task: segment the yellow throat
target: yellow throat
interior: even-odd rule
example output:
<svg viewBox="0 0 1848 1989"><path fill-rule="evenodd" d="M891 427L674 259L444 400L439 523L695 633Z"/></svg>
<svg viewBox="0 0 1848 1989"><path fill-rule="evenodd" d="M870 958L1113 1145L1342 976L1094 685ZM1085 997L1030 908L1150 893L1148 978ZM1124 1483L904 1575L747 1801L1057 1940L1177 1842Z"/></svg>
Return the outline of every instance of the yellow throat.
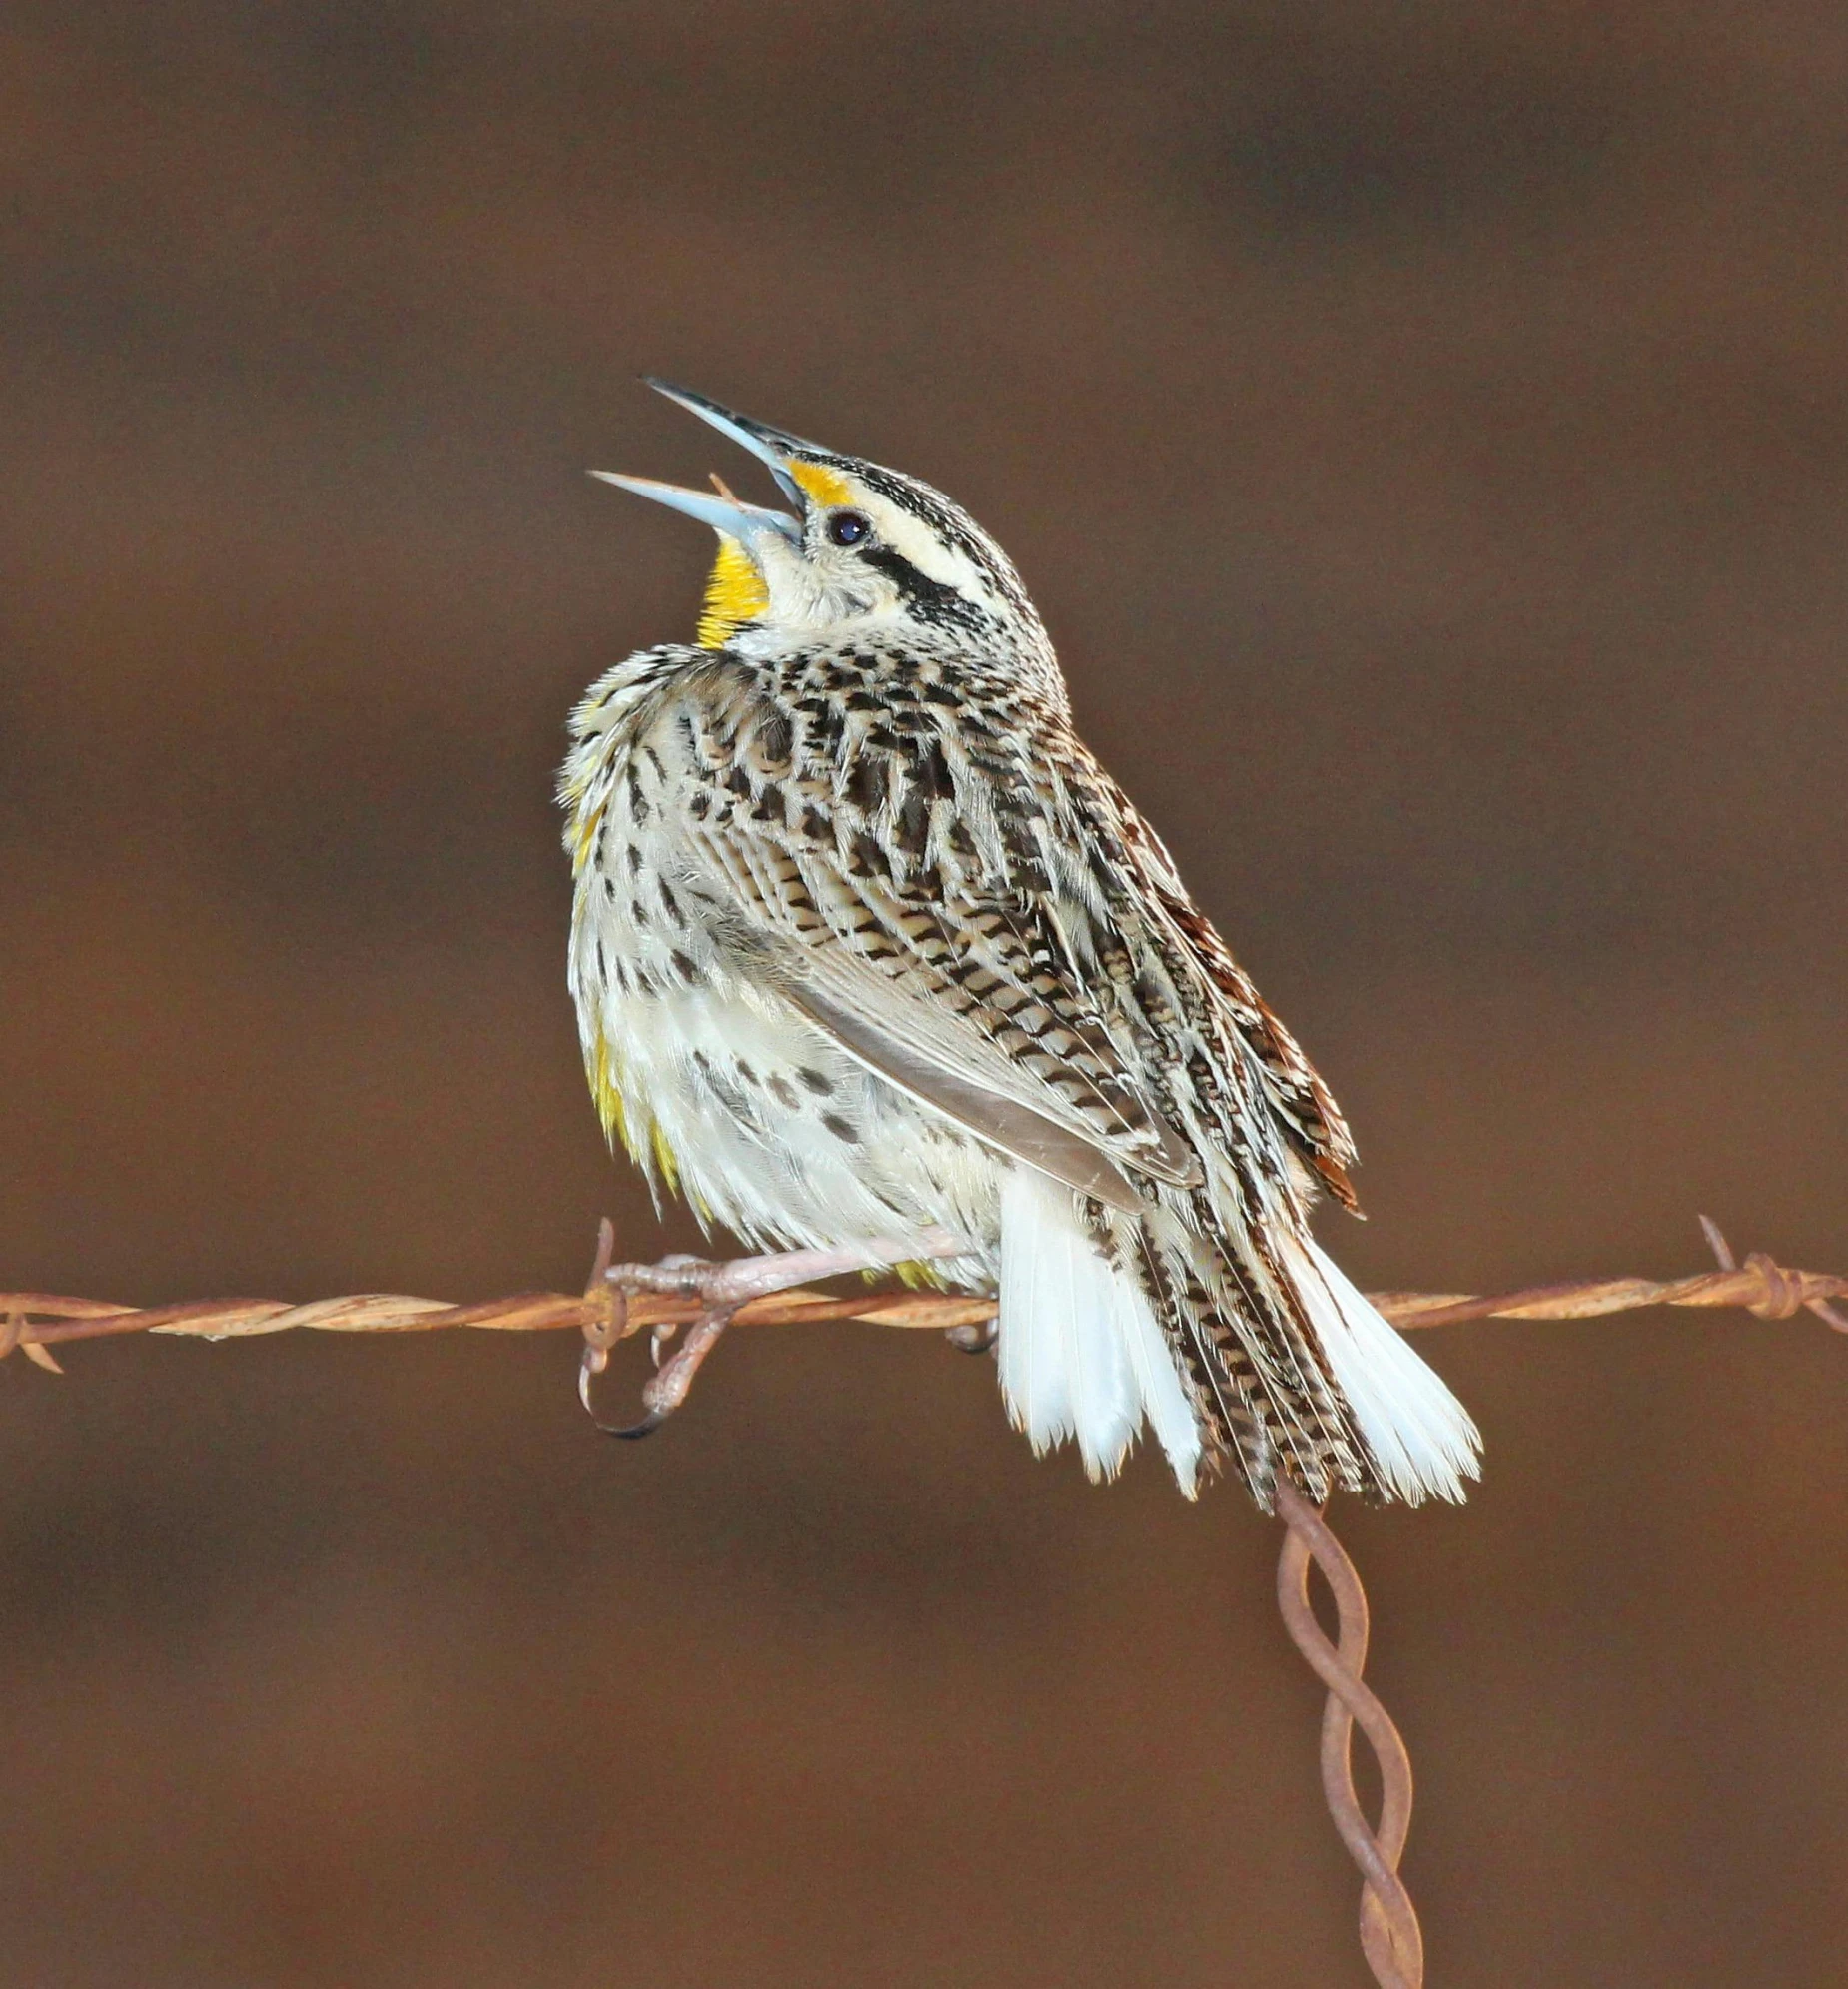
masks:
<svg viewBox="0 0 1848 1989"><path fill-rule="evenodd" d="M708 579L695 639L702 647L721 648L738 629L758 616L769 606L768 591L756 566L737 539L721 534L717 557Z"/></svg>

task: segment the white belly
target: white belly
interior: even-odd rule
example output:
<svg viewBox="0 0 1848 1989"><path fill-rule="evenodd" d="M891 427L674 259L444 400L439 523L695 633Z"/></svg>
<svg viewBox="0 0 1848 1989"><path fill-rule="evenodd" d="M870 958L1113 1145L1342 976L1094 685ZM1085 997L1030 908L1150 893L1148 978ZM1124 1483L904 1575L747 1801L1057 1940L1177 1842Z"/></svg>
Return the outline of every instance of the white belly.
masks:
<svg viewBox="0 0 1848 1989"><path fill-rule="evenodd" d="M979 1143L854 1060L771 991L703 984L636 993L603 992L599 1019L632 1144L640 1145L650 1121L685 1191L701 1215L755 1244L823 1246L944 1226L992 1245L998 1231L998 1177L995 1159Z"/></svg>

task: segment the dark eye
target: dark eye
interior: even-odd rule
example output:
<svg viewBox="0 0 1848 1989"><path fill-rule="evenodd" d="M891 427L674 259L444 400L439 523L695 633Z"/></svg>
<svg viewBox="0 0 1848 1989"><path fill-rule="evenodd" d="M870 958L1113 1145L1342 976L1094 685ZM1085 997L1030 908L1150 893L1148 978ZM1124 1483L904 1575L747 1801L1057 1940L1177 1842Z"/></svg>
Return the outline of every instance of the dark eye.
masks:
<svg viewBox="0 0 1848 1989"><path fill-rule="evenodd" d="M870 537L873 528L870 519L862 512L852 509L839 509L831 513L826 522L827 536L835 546L850 547L858 544Z"/></svg>

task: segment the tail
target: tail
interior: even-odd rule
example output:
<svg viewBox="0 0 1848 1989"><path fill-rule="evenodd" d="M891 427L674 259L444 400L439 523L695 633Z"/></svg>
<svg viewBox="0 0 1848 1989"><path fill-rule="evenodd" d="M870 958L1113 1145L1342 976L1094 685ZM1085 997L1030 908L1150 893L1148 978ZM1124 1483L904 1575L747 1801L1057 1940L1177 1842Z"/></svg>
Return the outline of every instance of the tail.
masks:
<svg viewBox="0 0 1848 1989"><path fill-rule="evenodd" d="M1415 1503L1430 1495L1461 1501L1464 1478L1476 1476L1480 1437L1462 1406L1306 1232L1287 1218L1258 1233L1206 1206L1199 1217L1219 1217L1215 1235L1165 1209L1146 1219L1152 1280L1175 1347L1207 1409L1212 1452L1234 1457L1261 1508L1271 1510L1277 1472L1283 1468L1312 1498L1324 1499L1334 1488Z"/></svg>
<svg viewBox="0 0 1848 1989"><path fill-rule="evenodd" d="M1016 1166L1004 1178L1001 1196L1001 1251L997 1356L1002 1393L1011 1419L1040 1454L1075 1436L1088 1474L1094 1481L1116 1475L1146 1415L1186 1496L1194 1497L1203 1445L1201 1427L1166 1337L1138 1280L1102 1255L1072 1190L1034 1170Z"/></svg>
<svg viewBox="0 0 1848 1989"><path fill-rule="evenodd" d="M1460 1503L1465 1495L1464 1480L1478 1476L1481 1441L1475 1424L1448 1388L1366 1298L1312 1238L1285 1237L1281 1256L1385 1492L1415 1505L1429 1495Z"/></svg>
<svg viewBox="0 0 1848 1989"><path fill-rule="evenodd" d="M1480 1435L1456 1398L1312 1239L1281 1225L1267 1240L1276 1255L1252 1263L1163 1210L1138 1220L1086 1209L1074 1191L1027 1167L1011 1169L1002 1186L998 1353L1001 1389L1011 1418L1041 1453L1073 1437L1093 1480L1115 1476L1146 1417L1186 1496L1194 1497L1204 1451L1235 1455L1259 1504L1269 1510L1280 1457L1309 1493L1320 1498L1336 1484L1416 1503L1431 1495L1459 1502L1478 1468Z"/></svg>

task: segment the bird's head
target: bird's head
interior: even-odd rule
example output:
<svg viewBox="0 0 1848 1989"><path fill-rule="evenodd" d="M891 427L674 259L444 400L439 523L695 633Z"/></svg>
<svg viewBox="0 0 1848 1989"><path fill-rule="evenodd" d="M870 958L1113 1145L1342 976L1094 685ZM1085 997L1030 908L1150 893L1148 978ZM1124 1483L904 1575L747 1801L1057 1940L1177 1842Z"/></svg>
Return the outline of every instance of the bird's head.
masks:
<svg viewBox="0 0 1848 1989"><path fill-rule="evenodd" d="M737 499L715 477L712 493L606 472L591 474L695 517L719 533L719 552L708 585L697 638L704 646L775 650L877 629L1050 655L1042 625L1011 563L999 547L960 507L918 480L801 440L656 379L648 384L737 442L765 465L792 508L771 509Z"/></svg>

